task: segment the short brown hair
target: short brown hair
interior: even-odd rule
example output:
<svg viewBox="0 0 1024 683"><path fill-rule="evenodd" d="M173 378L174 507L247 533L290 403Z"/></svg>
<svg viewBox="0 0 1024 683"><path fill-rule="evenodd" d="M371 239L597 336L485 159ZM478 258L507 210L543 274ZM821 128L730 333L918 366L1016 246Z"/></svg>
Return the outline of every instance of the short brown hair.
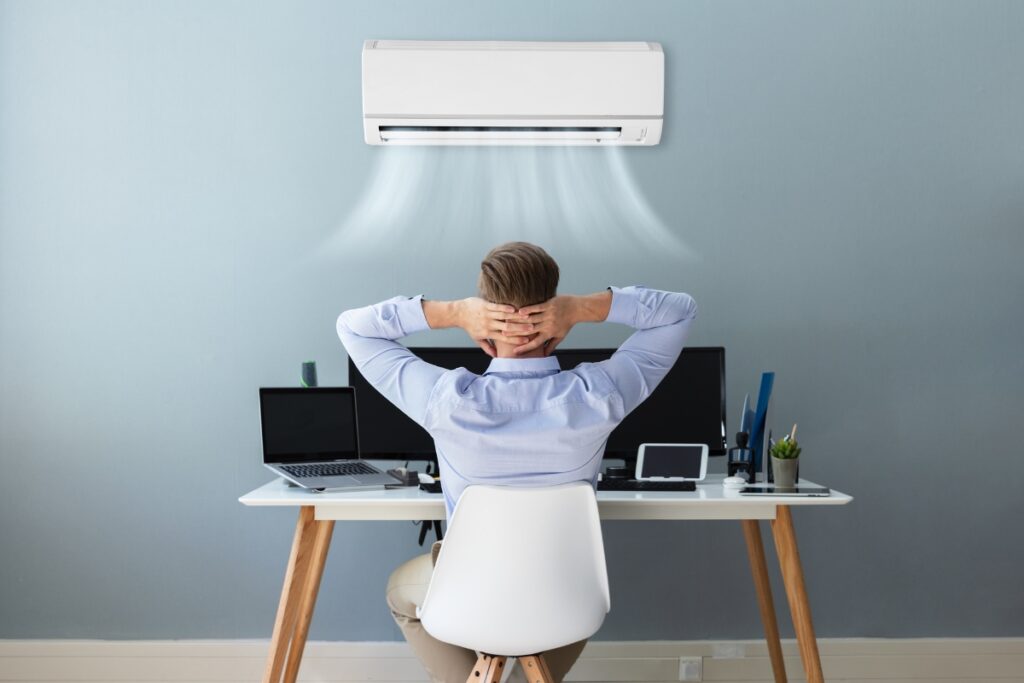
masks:
<svg viewBox="0 0 1024 683"><path fill-rule="evenodd" d="M553 258L541 247L525 242L508 242L492 249L482 261L478 287L481 298L493 303L512 305L518 308L544 302L555 296L559 279L559 268Z"/></svg>

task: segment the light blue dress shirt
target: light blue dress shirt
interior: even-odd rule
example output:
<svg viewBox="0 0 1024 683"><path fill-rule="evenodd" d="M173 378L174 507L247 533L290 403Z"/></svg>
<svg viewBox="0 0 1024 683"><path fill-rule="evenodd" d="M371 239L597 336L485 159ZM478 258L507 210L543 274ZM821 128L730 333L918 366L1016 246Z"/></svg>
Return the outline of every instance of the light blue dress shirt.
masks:
<svg viewBox="0 0 1024 683"><path fill-rule="evenodd" d="M607 361L582 364L571 370L561 372L557 358L493 359L482 377L463 368L448 370L425 362L395 340L428 328L420 298L396 297L372 306L345 311L338 319L337 330L342 343L365 379L434 438L447 511L449 518L462 491L470 484L545 486L580 481L596 482L609 433L654 390L681 354L697 307L690 295L638 287L612 288L612 301L607 321L625 324L637 329Z"/></svg>

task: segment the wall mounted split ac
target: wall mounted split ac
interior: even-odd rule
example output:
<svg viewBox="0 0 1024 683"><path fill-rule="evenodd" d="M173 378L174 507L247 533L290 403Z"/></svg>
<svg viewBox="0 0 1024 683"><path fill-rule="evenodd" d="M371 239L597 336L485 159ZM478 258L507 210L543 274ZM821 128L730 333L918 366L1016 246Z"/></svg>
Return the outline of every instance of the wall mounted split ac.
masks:
<svg viewBox="0 0 1024 683"><path fill-rule="evenodd" d="M643 42L493 42L367 40L362 52L362 91L365 141L374 145L654 145L660 142L663 117L664 61L660 44Z"/></svg>

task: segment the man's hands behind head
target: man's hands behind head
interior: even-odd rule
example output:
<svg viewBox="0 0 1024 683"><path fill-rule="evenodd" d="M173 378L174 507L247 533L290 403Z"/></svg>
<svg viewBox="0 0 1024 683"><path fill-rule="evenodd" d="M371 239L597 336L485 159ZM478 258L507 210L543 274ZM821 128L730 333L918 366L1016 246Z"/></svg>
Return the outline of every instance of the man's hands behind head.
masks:
<svg viewBox="0 0 1024 683"><path fill-rule="evenodd" d="M534 325L526 321L526 315L517 315L515 307L508 305L494 304L477 297L472 297L458 301L458 326L463 328L485 353L492 357L496 357L496 350L492 342L499 341L512 346L520 346L526 344L535 332Z"/></svg>
<svg viewBox="0 0 1024 683"><path fill-rule="evenodd" d="M577 321L577 297L566 295L559 295L542 303L520 308L511 319L531 323L533 339L517 346L514 350L515 356L521 356L543 347L545 355L550 355L565 338Z"/></svg>
<svg viewBox="0 0 1024 683"><path fill-rule="evenodd" d="M496 341L509 347L516 358L540 349L549 356L565 338L575 324L582 322L601 322L607 318L612 300L612 291L606 290L590 295L558 295L542 303L516 309L510 305L491 303L478 297L446 302L423 300L424 314L431 329L459 327L465 330L478 346L491 357L497 357Z"/></svg>

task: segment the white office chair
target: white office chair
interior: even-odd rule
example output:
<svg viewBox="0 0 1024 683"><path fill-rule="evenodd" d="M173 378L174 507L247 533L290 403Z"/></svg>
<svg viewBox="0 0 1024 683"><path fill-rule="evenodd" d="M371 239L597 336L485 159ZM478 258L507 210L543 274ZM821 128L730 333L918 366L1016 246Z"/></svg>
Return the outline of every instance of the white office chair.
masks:
<svg viewBox="0 0 1024 683"><path fill-rule="evenodd" d="M495 683L500 680L507 657L518 657L530 683L550 683L551 677L540 653L588 638L598 630L611 606L601 530L593 487L585 482L566 485L541 488L470 486L463 493L456 506L423 603L417 612L424 629L437 639L482 653L468 681L474 683Z"/></svg>

